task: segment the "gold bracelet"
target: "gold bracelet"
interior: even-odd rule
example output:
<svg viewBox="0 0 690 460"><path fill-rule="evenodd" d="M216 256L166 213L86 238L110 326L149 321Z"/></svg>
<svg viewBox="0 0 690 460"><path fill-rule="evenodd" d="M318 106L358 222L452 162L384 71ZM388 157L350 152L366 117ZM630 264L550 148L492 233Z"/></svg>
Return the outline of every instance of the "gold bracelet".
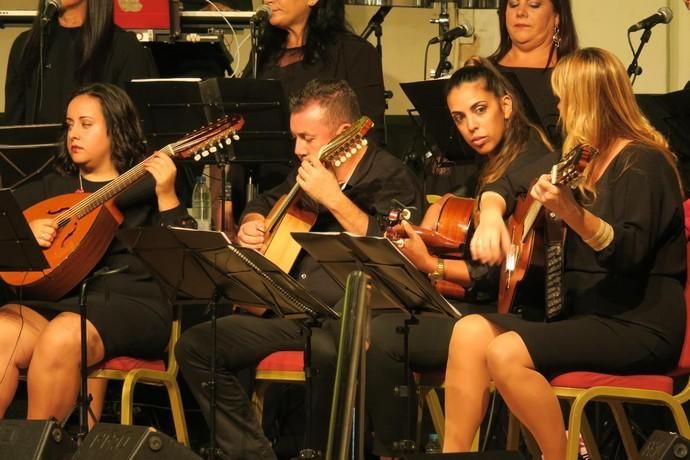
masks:
<svg viewBox="0 0 690 460"><path fill-rule="evenodd" d="M445 276L445 264L443 258L439 257L437 259L435 271L428 274L429 279L433 281L443 280Z"/></svg>

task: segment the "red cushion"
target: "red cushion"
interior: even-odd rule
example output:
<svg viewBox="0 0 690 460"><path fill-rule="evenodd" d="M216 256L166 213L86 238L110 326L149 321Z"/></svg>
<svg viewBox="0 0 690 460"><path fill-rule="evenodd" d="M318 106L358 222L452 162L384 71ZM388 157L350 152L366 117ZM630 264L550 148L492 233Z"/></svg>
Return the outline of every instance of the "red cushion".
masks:
<svg viewBox="0 0 690 460"><path fill-rule="evenodd" d="M122 357L113 358L103 363L99 367L99 369L103 369L123 371L130 371L136 369L146 369L164 372L166 369L166 363L162 360L147 360L124 356Z"/></svg>
<svg viewBox="0 0 690 460"><path fill-rule="evenodd" d="M304 370L304 351L279 351L269 355L260 362L257 367L257 370L266 371L294 371L298 372Z"/></svg>
<svg viewBox="0 0 690 460"><path fill-rule="evenodd" d="M556 386L587 389L596 386L605 386L629 388L655 390L673 394L673 385L672 378L668 376L656 375L631 375L623 376L606 374L602 374L594 372L569 372L560 375L551 380L551 385Z"/></svg>

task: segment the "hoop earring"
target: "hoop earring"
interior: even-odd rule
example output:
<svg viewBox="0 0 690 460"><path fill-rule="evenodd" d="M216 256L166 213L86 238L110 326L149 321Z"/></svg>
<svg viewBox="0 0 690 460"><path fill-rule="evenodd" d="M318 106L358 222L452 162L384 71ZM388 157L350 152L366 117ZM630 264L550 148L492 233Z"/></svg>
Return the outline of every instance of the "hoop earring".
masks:
<svg viewBox="0 0 690 460"><path fill-rule="evenodd" d="M552 37L553 45L555 48L559 48L561 43L561 39L560 30L558 26L555 26L554 31L554 33Z"/></svg>

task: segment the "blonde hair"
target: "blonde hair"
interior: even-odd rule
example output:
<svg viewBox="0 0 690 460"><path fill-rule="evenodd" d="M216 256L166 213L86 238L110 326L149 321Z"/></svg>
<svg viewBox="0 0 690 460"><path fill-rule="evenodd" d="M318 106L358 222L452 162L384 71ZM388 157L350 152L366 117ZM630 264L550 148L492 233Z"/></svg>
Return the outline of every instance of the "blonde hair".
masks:
<svg viewBox="0 0 690 460"><path fill-rule="evenodd" d="M602 151L612 146L613 142L618 139L631 140L658 150L673 167L676 172L680 187L680 177L675 166L676 158L669 148L667 140L652 126L639 109L624 67L618 58L608 51L598 48L585 48L573 52L558 62L552 74L551 81L554 93L560 100L560 116L564 137L563 152L568 152L579 144L589 144ZM595 157L586 168L584 172L585 179L580 186L581 191L593 199L596 197L596 188L591 172L595 168L600 157Z"/></svg>

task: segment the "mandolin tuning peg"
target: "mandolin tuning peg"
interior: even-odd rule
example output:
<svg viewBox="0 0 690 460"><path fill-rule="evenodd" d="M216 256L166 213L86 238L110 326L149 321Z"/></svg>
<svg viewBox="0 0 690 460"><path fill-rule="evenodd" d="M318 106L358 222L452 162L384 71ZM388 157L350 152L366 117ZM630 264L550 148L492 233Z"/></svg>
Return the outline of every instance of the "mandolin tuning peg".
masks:
<svg viewBox="0 0 690 460"><path fill-rule="evenodd" d="M201 160L202 156L202 155L198 153L196 154L195 154L193 158L194 158L195 161L197 161Z"/></svg>
<svg viewBox="0 0 690 460"><path fill-rule="evenodd" d="M236 141L240 139L239 135L237 134L233 134L232 139Z"/></svg>
<svg viewBox="0 0 690 460"><path fill-rule="evenodd" d="M226 138L225 140L225 144L227 145L231 145L232 143L232 139L230 138Z"/></svg>
<svg viewBox="0 0 690 460"><path fill-rule="evenodd" d="M340 160L338 159L337 159L332 163L337 167L338 167L342 164Z"/></svg>
<svg viewBox="0 0 690 460"><path fill-rule="evenodd" d="M352 155L351 151L347 151L346 153L345 151L345 156L347 159L351 158L353 154Z"/></svg>
<svg viewBox="0 0 690 460"><path fill-rule="evenodd" d="M211 148L209 149L211 153L216 153L218 149L214 146L211 146L213 147L209 147Z"/></svg>
<svg viewBox="0 0 690 460"><path fill-rule="evenodd" d="M368 141L365 137L363 140L362 138L361 145L364 146L368 145Z"/></svg>
<svg viewBox="0 0 690 460"><path fill-rule="evenodd" d="M343 156L342 155L339 159L339 160L341 164L346 162L348 158L349 157Z"/></svg>
<svg viewBox="0 0 690 460"><path fill-rule="evenodd" d="M205 157L209 156L209 151L207 150L203 150L201 153L201 157Z"/></svg>

